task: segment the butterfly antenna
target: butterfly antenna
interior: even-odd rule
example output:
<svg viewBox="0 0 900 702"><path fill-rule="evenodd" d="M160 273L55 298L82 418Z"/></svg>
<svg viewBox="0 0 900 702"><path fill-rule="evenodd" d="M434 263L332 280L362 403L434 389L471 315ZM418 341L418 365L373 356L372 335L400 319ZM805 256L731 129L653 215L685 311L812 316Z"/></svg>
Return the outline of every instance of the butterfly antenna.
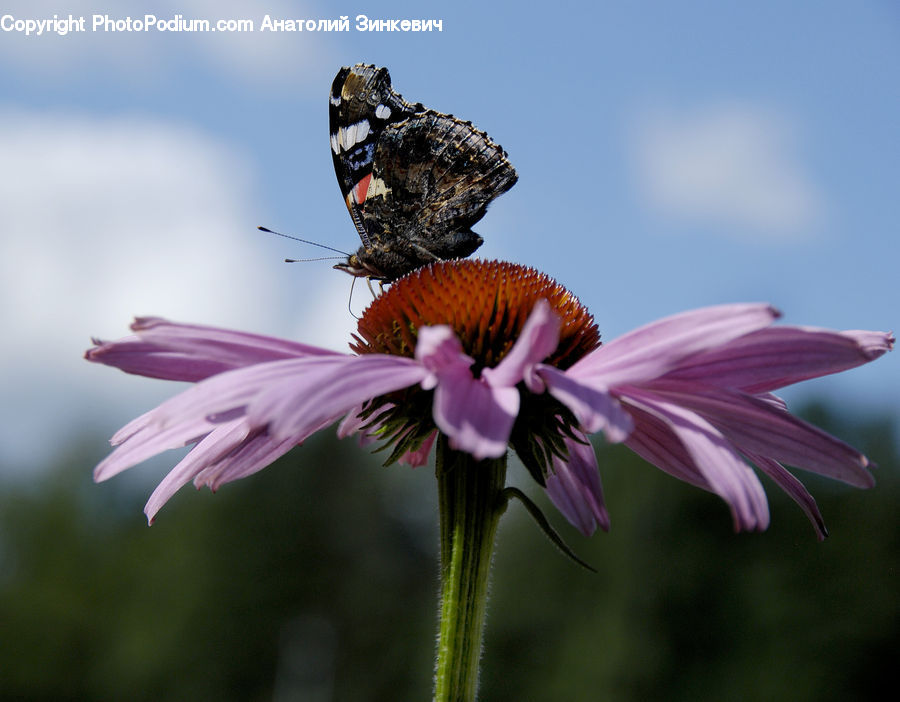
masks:
<svg viewBox="0 0 900 702"><path fill-rule="evenodd" d="M316 242L279 232L263 226L257 226L258 230L285 238L304 243L335 252L345 256L351 255L341 250ZM323 259L306 259L309 260L325 260Z"/></svg>
<svg viewBox="0 0 900 702"><path fill-rule="evenodd" d="M343 257L335 256L329 256L327 257L321 257L311 258L297 259L285 258L284 261L285 263L308 262L312 262L326 260L343 260Z"/></svg>

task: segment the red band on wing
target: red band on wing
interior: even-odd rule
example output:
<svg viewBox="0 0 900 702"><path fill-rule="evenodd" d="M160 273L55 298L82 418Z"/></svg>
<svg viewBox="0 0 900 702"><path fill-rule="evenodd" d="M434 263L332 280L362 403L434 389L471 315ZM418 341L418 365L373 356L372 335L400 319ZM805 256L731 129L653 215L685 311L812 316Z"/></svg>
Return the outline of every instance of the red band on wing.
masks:
<svg viewBox="0 0 900 702"><path fill-rule="evenodd" d="M370 182L372 178L372 173L370 172L359 181L351 190L351 196L356 204L363 204L366 198Z"/></svg>

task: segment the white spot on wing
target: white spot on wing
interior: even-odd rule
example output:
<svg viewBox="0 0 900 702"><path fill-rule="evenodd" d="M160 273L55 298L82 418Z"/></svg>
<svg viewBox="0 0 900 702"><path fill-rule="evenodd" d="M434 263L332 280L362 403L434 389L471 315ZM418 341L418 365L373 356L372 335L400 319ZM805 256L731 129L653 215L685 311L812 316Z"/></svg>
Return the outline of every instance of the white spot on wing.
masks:
<svg viewBox="0 0 900 702"><path fill-rule="evenodd" d="M335 154L339 154L340 150L339 136L335 133L330 135L331 149Z"/></svg>
<svg viewBox="0 0 900 702"><path fill-rule="evenodd" d="M331 95L330 98L330 104L336 107L340 105L341 103L341 98L340 94L336 94L338 95Z"/></svg>
<svg viewBox="0 0 900 702"><path fill-rule="evenodd" d="M383 104L379 104L375 110L375 116L380 119L385 120L389 118L391 114L391 111L389 107Z"/></svg>
<svg viewBox="0 0 900 702"><path fill-rule="evenodd" d="M344 151L348 151L355 145L365 140L369 133L370 127L368 120L364 119L356 123L345 127L339 128L338 133L338 141L341 147Z"/></svg>
<svg viewBox="0 0 900 702"><path fill-rule="evenodd" d="M355 142L356 132L356 124L351 125L340 130L342 141L342 147L345 151L350 149Z"/></svg>
<svg viewBox="0 0 900 702"><path fill-rule="evenodd" d="M390 192L390 190L382 179L376 178L373 177L370 181L367 190L366 199L382 195L382 196Z"/></svg>

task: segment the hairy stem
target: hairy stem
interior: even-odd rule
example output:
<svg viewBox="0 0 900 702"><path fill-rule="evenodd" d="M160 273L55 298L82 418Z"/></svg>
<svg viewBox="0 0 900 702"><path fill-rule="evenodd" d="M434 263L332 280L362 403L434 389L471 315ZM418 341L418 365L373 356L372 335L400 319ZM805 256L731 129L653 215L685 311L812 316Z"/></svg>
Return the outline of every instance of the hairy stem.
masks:
<svg viewBox="0 0 900 702"><path fill-rule="evenodd" d="M490 568L497 525L506 505L504 493L506 458L478 461L469 455L451 450L442 435L438 442L436 467L440 511L441 579L440 616L434 699L441 702L473 702L476 698Z"/></svg>

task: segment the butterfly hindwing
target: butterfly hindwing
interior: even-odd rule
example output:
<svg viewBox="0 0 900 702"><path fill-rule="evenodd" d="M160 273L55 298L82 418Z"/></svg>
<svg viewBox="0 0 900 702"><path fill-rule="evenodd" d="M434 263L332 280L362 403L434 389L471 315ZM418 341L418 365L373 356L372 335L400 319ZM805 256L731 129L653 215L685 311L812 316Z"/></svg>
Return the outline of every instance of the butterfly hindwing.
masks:
<svg viewBox="0 0 900 702"><path fill-rule="evenodd" d="M493 143L486 134L455 118L429 110L385 129L376 147L373 175L376 184L363 216L373 240L386 243L385 234L418 244L434 256L424 255L420 266L436 258L464 257L472 253L482 240L469 229L484 215L489 203L496 197L511 188L517 177L501 148Z"/></svg>

